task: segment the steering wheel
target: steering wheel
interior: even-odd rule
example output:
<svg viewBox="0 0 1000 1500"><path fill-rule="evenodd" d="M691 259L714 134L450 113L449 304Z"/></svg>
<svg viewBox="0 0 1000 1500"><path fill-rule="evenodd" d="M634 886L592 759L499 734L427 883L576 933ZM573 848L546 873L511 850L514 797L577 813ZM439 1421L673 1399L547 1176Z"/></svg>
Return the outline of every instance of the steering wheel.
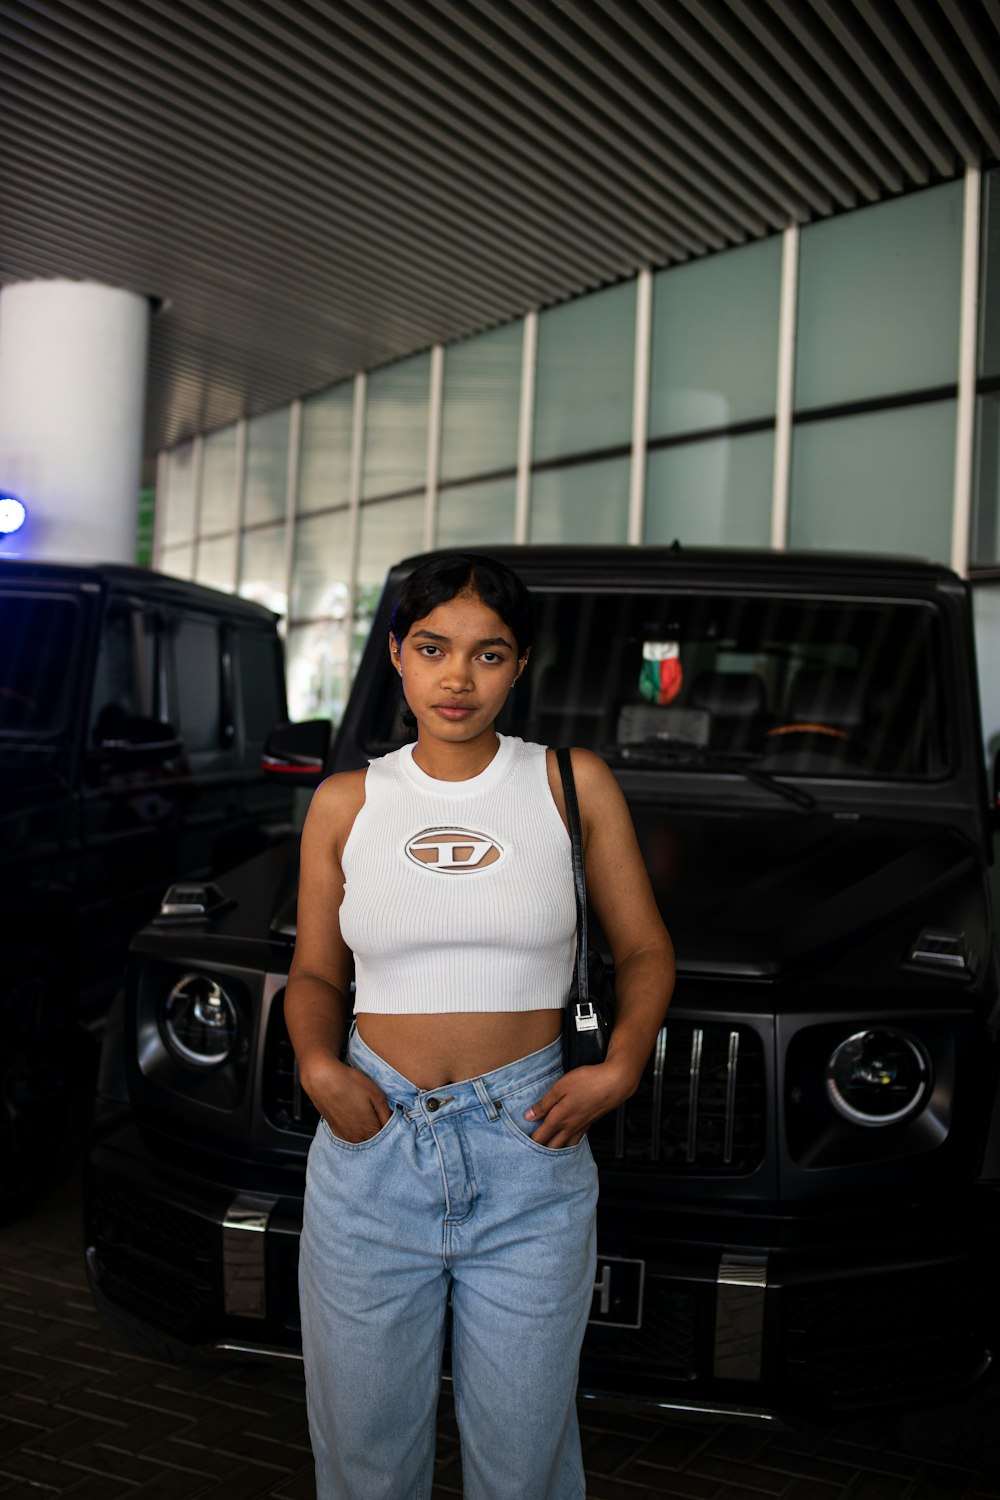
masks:
<svg viewBox="0 0 1000 1500"><path fill-rule="evenodd" d="M852 737L847 731L830 725L813 722L799 722L775 726L766 732L765 738L771 738L791 735L808 734L824 736L846 742L850 741Z"/></svg>

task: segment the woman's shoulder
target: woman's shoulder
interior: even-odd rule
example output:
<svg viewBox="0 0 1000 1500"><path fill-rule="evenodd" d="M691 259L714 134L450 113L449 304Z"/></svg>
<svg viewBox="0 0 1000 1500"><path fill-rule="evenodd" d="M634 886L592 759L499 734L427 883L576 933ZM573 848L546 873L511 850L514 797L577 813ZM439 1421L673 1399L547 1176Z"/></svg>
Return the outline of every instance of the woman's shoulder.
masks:
<svg viewBox="0 0 1000 1500"><path fill-rule="evenodd" d="M623 799L616 779L604 760L593 751L580 747L569 747L574 782L582 819L589 826L609 805L615 805ZM548 747L546 755L548 778L553 799L565 824L566 815L562 781L555 748Z"/></svg>
<svg viewBox="0 0 1000 1500"><path fill-rule="evenodd" d="M368 770L364 768L357 770L338 772L325 779L314 792L309 809L308 820L335 835L341 831L348 832L365 801L365 793Z"/></svg>
<svg viewBox="0 0 1000 1500"><path fill-rule="evenodd" d="M574 780L577 786L578 792L589 787L605 787L610 783L617 785L612 772L602 757L592 750L576 746L569 747ZM550 779L560 780L556 749L548 746L546 753Z"/></svg>

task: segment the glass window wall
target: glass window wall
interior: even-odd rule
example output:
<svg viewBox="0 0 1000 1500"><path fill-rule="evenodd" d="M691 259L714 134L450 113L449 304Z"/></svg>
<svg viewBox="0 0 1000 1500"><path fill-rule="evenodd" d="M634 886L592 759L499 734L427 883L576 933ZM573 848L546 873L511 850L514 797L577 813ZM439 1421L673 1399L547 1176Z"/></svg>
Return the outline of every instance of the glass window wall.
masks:
<svg viewBox="0 0 1000 1500"><path fill-rule="evenodd" d="M443 393L440 477L447 480L514 467L517 455L523 323L517 322L449 346L445 351Z"/></svg>
<svg viewBox="0 0 1000 1500"><path fill-rule="evenodd" d="M624 543L627 539L627 529L630 462L626 457L585 464L576 464L535 473L532 478L530 541L553 543Z"/></svg>
<svg viewBox="0 0 1000 1500"><path fill-rule="evenodd" d="M296 527L291 604L291 617L295 621L325 619L343 612L351 575L351 561L349 553L350 515L347 507L336 511L299 519Z"/></svg>
<svg viewBox="0 0 1000 1500"><path fill-rule="evenodd" d="M905 553L948 562L951 548L951 498L954 476L956 402L949 400L837 419L805 423L794 429L789 542L794 547L877 552Z"/></svg>
<svg viewBox="0 0 1000 1500"><path fill-rule="evenodd" d="M290 627L286 642L286 672L289 715L293 722L311 718L330 718L336 726L342 718L350 681L350 631L346 615L346 596L343 616Z"/></svg>
<svg viewBox="0 0 1000 1500"><path fill-rule="evenodd" d="M199 510L199 535L203 537L235 532L238 525L237 462L237 427L232 425L206 435L203 450L200 505Z"/></svg>
<svg viewBox="0 0 1000 1500"><path fill-rule="evenodd" d="M191 580L194 575L194 557L195 549L193 543L186 543L178 546L164 547L160 549L156 564L157 570L171 576Z"/></svg>
<svg viewBox="0 0 1000 1500"><path fill-rule="evenodd" d="M307 512L346 503L350 497L354 396L354 382L348 380L304 401L302 411L297 508L299 512Z"/></svg>
<svg viewBox="0 0 1000 1500"><path fill-rule="evenodd" d="M196 533L196 484L195 445L192 440L181 444L168 452L165 465L165 480L166 492L163 498L163 517L159 538L160 549L167 549L192 540Z"/></svg>
<svg viewBox="0 0 1000 1500"><path fill-rule="evenodd" d="M195 577L198 582L224 591L234 592L236 583L238 543L239 539L236 532L227 536L203 539L198 542Z"/></svg>
<svg viewBox="0 0 1000 1500"><path fill-rule="evenodd" d="M971 547L971 562L980 564L991 563L1000 558L1000 391L982 395L977 402L976 436Z"/></svg>
<svg viewBox="0 0 1000 1500"><path fill-rule="evenodd" d="M286 526L282 524L246 531L242 534L239 577L239 592L241 596L262 604L283 617L287 612L286 555Z"/></svg>
<svg viewBox="0 0 1000 1500"><path fill-rule="evenodd" d="M362 494L365 498L425 486L426 480L427 433L430 369L430 354L423 354L373 372L367 379Z"/></svg>
<svg viewBox="0 0 1000 1500"><path fill-rule="evenodd" d="M775 409L782 250L781 237L773 238L659 273L653 281L653 311L649 406L649 434L652 438L720 428L773 415Z"/></svg>
<svg viewBox="0 0 1000 1500"><path fill-rule="evenodd" d="M243 523L247 525L282 520L286 513L290 408L285 407L251 419L248 424L244 508Z"/></svg>
<svg viewBox="0 0 1000 1500"><path fill-rule="evenodd" d="M992 172L984 177L982 212L980 313L978 370L981 376L1000 376L1000 173Z"/></svg>
<svg viewBox="0 0 1000 1500"><path fill-rule="evenodd" d="M539 317L533 441L533 455L536 462L630 443L631 432L636 288L633 281L548 309Z"/></svg>
<svg viewBox="0 0 1000 1500"><path fill-rule="evenodd" d="M512 478L482 481L448 488L439 492L436 534L436 545L440 547L474 548L480 545L510 543L514 542L516 481Z"/></svg>
<svg viewBox="0 0 1000 1500"><path fill-rule="evenodd" d="M421 551L423 546L425 501L423 495L417 495L361 506L354 631L355 654L360 654L389 568L395 562Z"/></svg>
<svg viewBox="0 0 1000 1500"><path fill-rule="evenodd" d="M687 545L766 546L770 545L774 436L773 431L679 444L651 452L648 459L644 542L665 545L676 539Z"/></svg>
<svg viewBox="0 0 1000 1500"><path fill-rule="evenodd" d="M811 225L801 233L796 338L795 406L799 411L951 384L957 380L963 184L955 182Z"/></svg>

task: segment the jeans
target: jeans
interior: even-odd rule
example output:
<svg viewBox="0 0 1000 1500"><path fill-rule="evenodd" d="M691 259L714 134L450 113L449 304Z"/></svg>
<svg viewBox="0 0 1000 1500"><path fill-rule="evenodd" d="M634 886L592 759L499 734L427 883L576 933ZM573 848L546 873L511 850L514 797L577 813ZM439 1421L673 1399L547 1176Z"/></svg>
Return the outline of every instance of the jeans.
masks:
<svg viewBox="0 0 1000 1500"><path fill-rule="evenodd" d="M309 1421L319 1500L426 1500L431 1493L438 1398L448 1299L452 1306L452 1379L462 1453L464 1500L584 1500L585 1486L575 1401L579 1356L595 1280L597 1171L587 1142L558 1150L535 1144L523 1113L562 1073L560 1041L482 1077L420 1091L372 1052L354 1032L348 1058L383 1088L394 1114L373 1138L355 1145L341 1140L321 1120L309 1156L300 1266L300 1288Z"/></svg>

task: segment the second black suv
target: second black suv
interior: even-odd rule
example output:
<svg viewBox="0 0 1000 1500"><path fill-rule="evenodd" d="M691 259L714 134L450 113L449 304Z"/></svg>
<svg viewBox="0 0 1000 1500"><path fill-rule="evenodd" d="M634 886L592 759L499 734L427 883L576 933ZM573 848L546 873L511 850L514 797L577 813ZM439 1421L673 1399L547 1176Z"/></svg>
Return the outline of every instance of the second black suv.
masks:
<svg viewBox="0 0 1000 1500"><path fill-rule="evenodd" d="M36 1182L52 1151L76 1051L78 1017L98 1019L123 977L128 939L156 911L166 884L179 879L203 880L256 852L291 827L292 789L264 778L260 764L265 736L286 715L283 655L275 615L255 604L147 571L123 566L83 567L0 561L0 904L0 1216L23 1188Z"/></svg>

